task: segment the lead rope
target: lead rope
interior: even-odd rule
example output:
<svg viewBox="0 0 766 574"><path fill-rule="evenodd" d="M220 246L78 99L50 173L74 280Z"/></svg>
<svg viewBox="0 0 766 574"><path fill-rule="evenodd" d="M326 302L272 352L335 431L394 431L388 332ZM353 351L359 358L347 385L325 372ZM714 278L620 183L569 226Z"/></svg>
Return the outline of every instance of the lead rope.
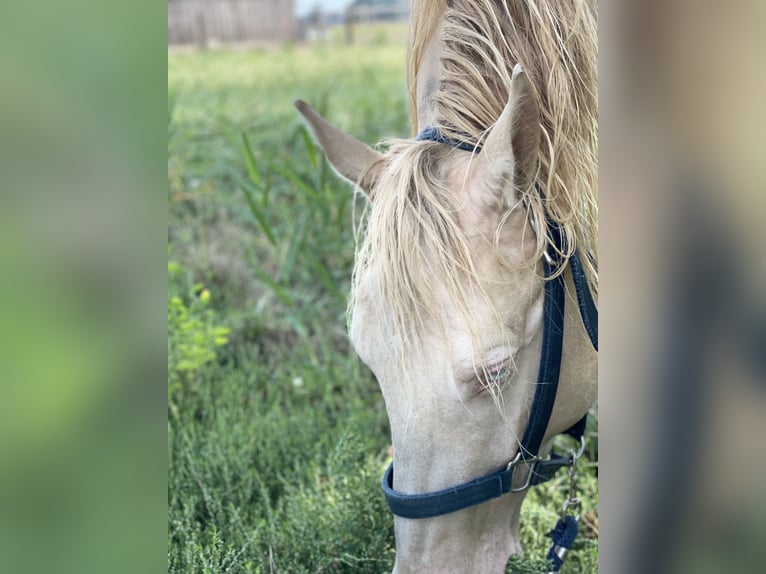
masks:
<svg viewBox="0 0 766 574"><path fill-rule="evenodd" d="M580 513L573 514L572 511L581 509L581 501L577 494L577 483L578 477L576 467L576 463L584 451L585 439L581 436L581 445L578 452L570 451L571 464L568 469L569 483L568 495L562 507L560 516L553 530L547 534L553 539L546 558L552 563L553 567L548 574L554 574L559 572L563 564L564 558L573 545L579 529Z"/></svg>

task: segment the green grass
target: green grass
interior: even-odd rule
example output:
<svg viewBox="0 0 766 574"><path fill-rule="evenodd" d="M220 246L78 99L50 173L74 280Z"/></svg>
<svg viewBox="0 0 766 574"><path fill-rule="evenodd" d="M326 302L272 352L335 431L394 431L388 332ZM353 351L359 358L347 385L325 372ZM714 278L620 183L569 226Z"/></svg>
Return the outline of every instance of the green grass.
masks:
<svg viewBox="0 0 766 574"><path fill-rule="evenodd" d="M353 201L351 189L335 177L303 127L291 102L297 98L308 100L339 127L372 144L384 137L409 135L404 79L405 50L402 45L324 46L263 51L169 55L168 81L169 99L169 256L173 263L168 290L193 316L181 325L200 332L171 333L171 341L197 341L204 351L184 370L169 362L169 529L168 556L170 572L389 572L394 556L393 523L378 487L379 477L387 462L388 423L377 383L351 350L345 332L345 305L353 259ZM544 535L553 525L564 494L563 476L531 493L523 510L522 536L529 558L544 557L548 542ZM582 536L563 570L569 574L596 572L597 546L593 536ZM595 470L581 471L587 512L593 513L597 500ZM215 347L215 360L207 360L211 334L219 326L228 328L228 344ZM508 571L536 572L534 560L513 559Z"/></svg>

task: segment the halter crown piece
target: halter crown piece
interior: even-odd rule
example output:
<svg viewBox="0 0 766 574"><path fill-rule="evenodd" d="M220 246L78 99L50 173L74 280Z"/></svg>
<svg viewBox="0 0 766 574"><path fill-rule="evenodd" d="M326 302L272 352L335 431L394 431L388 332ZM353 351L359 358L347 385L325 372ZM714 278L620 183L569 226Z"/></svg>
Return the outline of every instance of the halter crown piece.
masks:
<svg viewBox="0 0 766 574"><path fill-rule="evenodd" d="M481 150L481 146L478 144L472 144L469 142L455 139L444 136L436 127L428 126L416 136L416 141L431 141L447 145L453 148L470 152L477 152Z"/></svg>
<svg viewBox="0 0 766 574"><path fill-rule="evenodd" d="M554 453L547 459L539 458L539 450L553 410L559 381L563 343L565 295L563 272L545 282L543 332L543 342L536 388L528 423L517 455L503 467L491 473L466 483L438 491L422 494L403 494L393 489L393 461L382 477L382 488L391 512L403 518L416 519L436 517L477 505L511 492L520 492L551 479L561 467L570 467L570 475L574 481L573 467L582 450L564 455ZM583 323L594 349L598 351L598 313L578 254L576 250L569 260L578 305ZM553 540L548 556L554 567L553 572L559 572L565 554L571 547L577 532L577 519L564 513L550 535ZM543 263L546 278L552 277L560 262L559 253L564 252L566 240L559 225L548 218L547 225L553 245L548 247ZM481 146L446 137L433 127L427 127L415 137L419 141L433 141L459 150L477 153L481 151ZM583 443L587 415L564 433ZM528 465L529 473L521 486L513 487L513 470L521 464ZM565 506L577 500L571 495Z"/></svg>

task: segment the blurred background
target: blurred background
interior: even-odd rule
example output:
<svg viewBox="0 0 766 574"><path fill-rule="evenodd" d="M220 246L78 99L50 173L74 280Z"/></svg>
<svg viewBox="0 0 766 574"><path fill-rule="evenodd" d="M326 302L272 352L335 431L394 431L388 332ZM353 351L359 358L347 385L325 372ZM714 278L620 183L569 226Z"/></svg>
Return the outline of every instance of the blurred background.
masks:
<svg viewBox="0 0 766 574"><path fill-rule="evenodd" d="M392 31L399 40L406 33L411 4L404 0L168 0L168 45L174 47L195 46L201 49L223 46L230 48L257 45L271 45L318 40L342 40L348 43L376 41L381 44ZM370 31L370 24L389 24Z"/></svg>
<svg viewBox="0 0 766 574"><path fill-rule="evenodd" d="M763 131L766 126L766 67L762 62L766 39L758 30L766 12L763 1L744 0L723 4L675 0L671 2L617 2L600 4L600 324L603 342L600 350L599 399L601 418L600 514L600 566L607 572L750 572L762 569L766 555L766 490L763 437L766 427L766 260L763 255L766 206Z"/></svg>
<svg viewBox="0 0 766 574"><path fill-rule="evenodd" d="M345 332L345 309L354 255L354 228L366 203L332 172L292 104L298 98L306 100L337 125L372 145L386 137L408 135L404 74L408 13L377 12L358 22L347 5L319 4L300 6L288 0L246 2L171 2L168 6L168 536L168 570L172 572L381 572L392 566L393 528L379 490L379 477L388 455L388 424L376 381L351 350Z"/></svg>

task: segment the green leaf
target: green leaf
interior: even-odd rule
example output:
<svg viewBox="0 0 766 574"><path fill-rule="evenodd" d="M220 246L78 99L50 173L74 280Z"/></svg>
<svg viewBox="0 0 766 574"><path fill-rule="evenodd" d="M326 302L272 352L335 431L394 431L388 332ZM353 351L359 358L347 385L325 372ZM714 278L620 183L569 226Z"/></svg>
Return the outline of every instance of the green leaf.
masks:
<svg viewBox="0 0 766 574"><path fill-rule="evenodd" d="M236 180L243 192L247 203L251 212L255 218L272 245L276 246L277 244L275 237L266 219L265 215L255 199L256 190L252 187L252 184L235 172L232 172L232 177Z"/></svg>
<svg viewBox="0 0 766 574"><path fill-rule="evenodd" d="M317 273L321 281L330 293L341 300L344 296L338 288L335 281L332 277L324 264L316 257L312 257L310 260L312 269Z"/></svg>
<svg viewBox="0 0 766 574"><path fill-rule="evenodd" d="M296 186L304 195L307 198L324 214L325 218L329 215L329 211L327 203L322 198L309 184L304 181L295 173L274 162L273 161L272 166L274 170Z"/></svg>
<svg viewBox="0 0 766 574"><path fill-rule="evenodd" d="M303 244L306 230L306 226L310 213L304 212L301 216L291 238L290 244L280 274L281 280L288 280L292 272L295 262L296 257L300 248Z"/></svg>
<svg viewBox="0 0 766 574"><path fill-rule="evenodd" d="M318 167L317 152L316 147L313 141L309 132L305 126L301 126L300 131L303 141L304 145L309 156L310 161L313 168L315 169Z"/></svg>
<svg viewBox="0 0 766 574"><path fill-rule="evenodd" d="M283 286L280 285L264 271L260 267L256 265L253 270L260 280L266 284L283 303L290 306L294 305L294 301L293 299Z"/></svg>
<svg viewBox="0 0 766 574"><path fill-rule="evenodd" d="M261 176L256 164L250 143L246 133L242 132L242 141L245 161L250 179L255 185L260 186L261 184Z"/></svg>

